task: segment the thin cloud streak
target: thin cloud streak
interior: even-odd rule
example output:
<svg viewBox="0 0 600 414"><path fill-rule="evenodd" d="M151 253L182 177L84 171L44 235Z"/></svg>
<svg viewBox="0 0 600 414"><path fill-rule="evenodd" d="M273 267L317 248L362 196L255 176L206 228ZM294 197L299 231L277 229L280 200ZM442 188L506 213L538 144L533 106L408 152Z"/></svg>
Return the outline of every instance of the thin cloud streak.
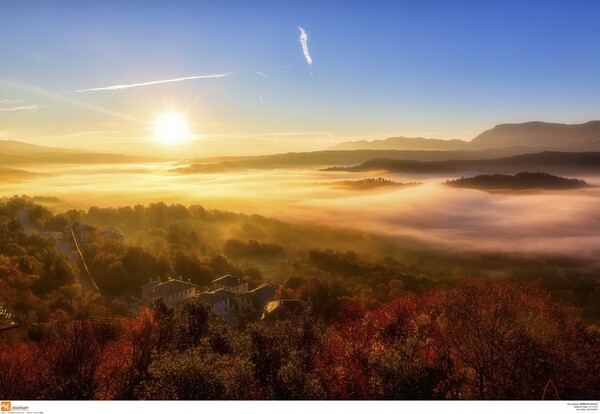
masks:
<svg viewBox="0 0 600 414"><path fill-rule="evenodd" d="M260 76L267 78L269 77L269 76L262 72L258 71L255 72L255 73Z"/></svg>
<svg viewBox="0 0 600 414"><path fill-rule="evenodd" d="M24 101L24 99L20 99L18 100L0 100L0 104L12 104L22 102Z"/></svg>
<svg viewBox="0 0 600 414"><path fill-rule="evenodd" d="M300 38L299 38L302 48L304 56L306 60L309 65L312 65L313 61L310 55L307 43L308 37L307 33L306 32L303 28L299 26L298 28L300 31Z"/></svg>
<svg viewBox="0 0 600 414"><path fill-rule="evenodd" d="M44 106L36 105L28 105L26 106L21 106L6 108L0 108L0 111L13 111L30 110L34 110L42 107Z"/></svg>
<svg viewBox="0 0 600 414"><path fill-rule="evenodd" d="M139 83L114 85L105 87L83 89L72 91L60 93L59 95L90 92L101 91L109 91L120 90L138 87L150 86L167 83L171 83L185 81L190 80L210 78L220 78L225 77L231 75L231 73L223 73L225 74L203 75L193 76L162 80Z"/></svg>

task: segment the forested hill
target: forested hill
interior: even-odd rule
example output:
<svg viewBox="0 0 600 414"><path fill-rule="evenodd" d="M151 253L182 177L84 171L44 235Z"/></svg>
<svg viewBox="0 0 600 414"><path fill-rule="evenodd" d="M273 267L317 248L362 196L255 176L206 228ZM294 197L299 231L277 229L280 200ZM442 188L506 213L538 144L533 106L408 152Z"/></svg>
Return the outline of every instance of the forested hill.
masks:
<svg viewBox="0 0 600 414"><path fill-rule="evenodd" d="M422 174L442 174L468 172L513 174L523 171L542 171L555 174L600 173L600 152L581 152L583 153L545 151L539 153L518 155L492 159L458 159L442 161L426 161L383 159L374 159L352 167L330 167L325 170L334 171L338 170L358 172L373 171L383 171Z"/></svg>
<svg viewBox="0 0 600 414"><path fill-rule="evenodd" d="M585 188L590 186L583 180L566 178L543 173L520 172L514 175L504 175L500 174L486 175L480 175L473 177L464 177L459 179L446 181L445 184L453 187L470 188L486 190L524 190L537 189L560 190Z"/></svg>

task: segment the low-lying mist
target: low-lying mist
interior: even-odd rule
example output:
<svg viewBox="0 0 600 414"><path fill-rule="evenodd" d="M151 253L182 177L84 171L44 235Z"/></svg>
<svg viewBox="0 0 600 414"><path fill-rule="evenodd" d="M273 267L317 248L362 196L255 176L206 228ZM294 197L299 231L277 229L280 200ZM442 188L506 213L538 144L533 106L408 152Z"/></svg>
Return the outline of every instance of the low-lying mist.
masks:
<svg viewBox="0 0 600 414"><path fill-rule="evenodd" d="M258 170L213 174L173 175L170 164L56 166L42 170L50 175L22 182L2 185L0 196L20 194L58 197L74 208L85 209L91 206L121 206L163 201L169 203L200 204L207 208L215 208L250 214L259 214L291 222L322 224L352 228L391 236L408 237L451 252L476 251L554 255L596 260L600 252L600 187L594 187L579 190L491 193L475 190L452 188L442 184L448 176L411 176L394 174L335 172L294 169ZM355 180L381 177L401 183L419 182L419 185L375 188L357 191L322 184L344 180ZM578 177L595 186L600 185L599 177Z"/></svg>

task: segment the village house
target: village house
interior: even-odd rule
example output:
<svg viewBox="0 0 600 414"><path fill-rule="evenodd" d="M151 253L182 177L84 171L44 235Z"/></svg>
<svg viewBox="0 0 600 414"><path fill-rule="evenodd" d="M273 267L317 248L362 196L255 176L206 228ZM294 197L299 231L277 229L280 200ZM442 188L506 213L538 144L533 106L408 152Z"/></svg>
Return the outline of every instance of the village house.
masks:
<svg viewBox="0 0 600 414"><path fill-rule="evenodd" d="M146 284L141 287L142 293L142 300L144 304L148 305L152 304L153 300L160 297L164 300L167 305L172 306L184 300L192 298L196 296L197 285L192 284L189 278L187 282L182 280L182 278L176 279L170 279L162 283L157 277L157 280L150 279L149 283Z"/></svg>
<svg viewBox="0 0 600 414"><path fill-rule="evenodd" d="M274 300L279 286L268 282L262 284L254 289L249 291L245 291L248 282L243 279L238 279L228 285L239 292L234 292L228 289L221 287L211 292L202 292L196 296L199 300L211 306L216 313L222 316L233 326L238 326L241 321L248 320L259 319L263 313L265 307L268 302ZM223 283L222 277L213 282L213 286L222 286L228 282Z"/></svg>
<svg viewBox="0 0 600 414"><path fill-rule="evenodd" d="M226 275L212 281L212 286L213 290L223 289L235 293L240 294L248 291L249 285L247 280L243 278L239 278L231 275Z"/></svg>
<svg viewBox="0 0 600 414"><path fill-rule="evenodd" d="M235 299L235 294L227 290L219 289L211 292L203 292L197 295L197 298L201 301L211 306L216 313L222 316L226 316L233 312L235 308L234 297Z"/></svg>
<svg viewBox="0 0 600 414"><path fill-rule="evenodd" d="M267 282L260 285L254 289L236 296L238 310L243 313L247 313L255 311L259 311L262 312L269 301L271 301L275 298L277 290L279 289L279 286L271 283Z"/></svg>
<svg viewBox="0 0 600 414"><path fill-rule="evenodd" d="M212 281L213 291L197 293L197 286L189 280L186 282L181 279L172 279L162 282L158 278L150 281L141 287L142 293L142 304L151 305L155 298L161 297L167 305L172 306L187 299L196 298L212 307L215 313L224 317L231 326L238 326L242 321L259 320L266 310L267 304L275 300L276 294L280 286L269 282L264 283L251 290L248 290L249 280L227 275Z"/></svg>

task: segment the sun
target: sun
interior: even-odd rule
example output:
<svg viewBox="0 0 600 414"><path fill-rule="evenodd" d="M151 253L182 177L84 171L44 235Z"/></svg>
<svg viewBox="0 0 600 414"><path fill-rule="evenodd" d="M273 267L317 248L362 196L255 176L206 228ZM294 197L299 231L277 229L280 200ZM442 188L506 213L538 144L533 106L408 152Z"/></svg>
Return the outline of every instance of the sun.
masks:
<svg viewBox="0 0 600 414"><path fill-rule="evenodd" d="M182 144L189 140L190 135L188 123L186 119L182 114L173 112L165 113L157 117L154 127L155 135L155 139L162 144L172 146Z"/></svg>

